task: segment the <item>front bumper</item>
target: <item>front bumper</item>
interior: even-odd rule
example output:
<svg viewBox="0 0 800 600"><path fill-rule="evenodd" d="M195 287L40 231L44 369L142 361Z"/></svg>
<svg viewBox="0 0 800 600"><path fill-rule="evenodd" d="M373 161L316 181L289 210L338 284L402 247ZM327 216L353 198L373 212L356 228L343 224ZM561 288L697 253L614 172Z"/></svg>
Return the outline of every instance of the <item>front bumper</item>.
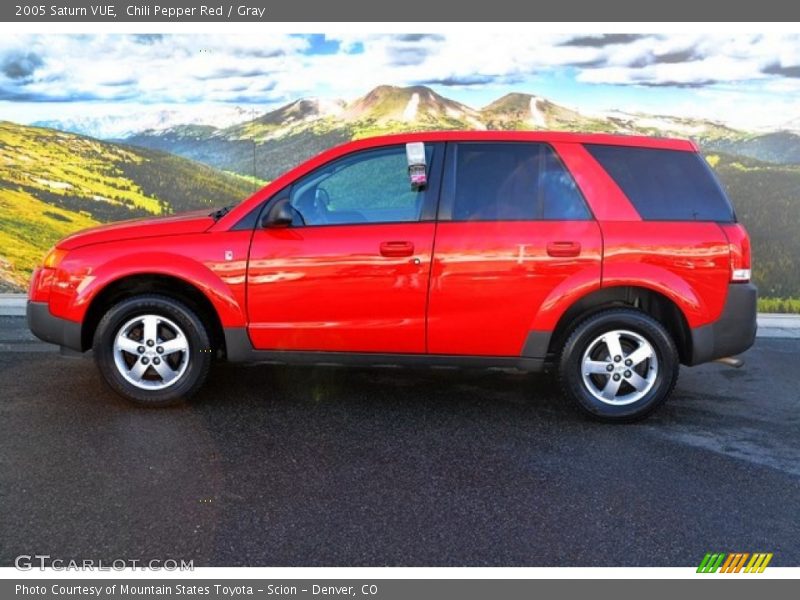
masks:
<svg viewBox="0 0 800 600"><path fill-rule="evenodd" d="M757 326L756 320L757 310L757 288L751 283L729 283L726 302L719 319L710 324L691 330L692 354L688 364L695 365L742 353L754 344Z"/></svg>
<svg viewBox="0 0 800 600"><path fill-rule="evenodd" d="M26 310L28 327L39 339L46 342L56 344L62 347L77 351L82 351L81 336L81 324L52 315L47 302L40 302L28 301Z"/></svg>

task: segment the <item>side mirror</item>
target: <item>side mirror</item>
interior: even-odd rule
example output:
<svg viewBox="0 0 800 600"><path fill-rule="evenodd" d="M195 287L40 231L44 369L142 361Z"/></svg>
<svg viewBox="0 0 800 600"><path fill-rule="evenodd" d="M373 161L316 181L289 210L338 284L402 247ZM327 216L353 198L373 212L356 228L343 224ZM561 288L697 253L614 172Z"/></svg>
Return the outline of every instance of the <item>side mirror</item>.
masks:
<svg viewBox="0 0 800 600"><path fill-rule="evenodd" d="M295 212L291 206L287 197L278 201L270 208L262 221L262 228L283 228L290 227L293 223Z"/></svg>

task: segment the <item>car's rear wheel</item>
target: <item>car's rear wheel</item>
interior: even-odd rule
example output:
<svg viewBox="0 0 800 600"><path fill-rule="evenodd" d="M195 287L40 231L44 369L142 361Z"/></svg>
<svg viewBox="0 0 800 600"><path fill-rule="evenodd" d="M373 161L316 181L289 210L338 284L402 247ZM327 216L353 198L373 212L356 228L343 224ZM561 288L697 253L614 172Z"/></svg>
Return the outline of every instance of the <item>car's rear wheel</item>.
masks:
<svg viewBox="0 0 800 600"><path fill-rule="evenodd" d="M644 313L633 309L611 309L593 315L576 326L563 348L559 364L559 377L563 391L587 414L599 420L628 422L645 418L669 397L677 381L679 366L678 352L668 331L656 320Z"/></svg>
<svg viewBox="0 0 800 600"><path fill-rule="evenodd" d="M95 333L93 348L97 364L103 377L112 389L126 398L141 405L153 407L169 406L190 397L201 387L208 374L212 359L208 333L197 315L181 302L159 295L141 295L124 301L112 307L102 318Z"/></svg>

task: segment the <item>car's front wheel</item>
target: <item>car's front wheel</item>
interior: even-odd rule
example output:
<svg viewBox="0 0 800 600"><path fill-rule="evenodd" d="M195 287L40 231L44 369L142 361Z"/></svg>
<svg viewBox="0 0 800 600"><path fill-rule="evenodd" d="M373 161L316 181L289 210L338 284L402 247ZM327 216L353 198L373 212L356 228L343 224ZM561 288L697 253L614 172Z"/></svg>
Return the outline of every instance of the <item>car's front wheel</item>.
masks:
<svg viewBox="0 0 800 600"><path fill-rule="evenodd" d="M197 315L184 304L168 297L157 295L140 295L116 304L103 316L95 332L93 348L96 361L102 375L112 389L126 398L141 405L152 407L169 406L190 397L201 387L209 372L212 356L208 333Z"/></svg>
<svg viewBox="0 0 800 600"><path fill-rule="evenodd" d="M645 313L632 309L610 309L593 315L576 326L563 348L559 365L559 377L563 391L586 413L596 419L607 421L635 421L647 416L668 398L677 381L679 366L679 356L673 340L662 324Z"/></svg>

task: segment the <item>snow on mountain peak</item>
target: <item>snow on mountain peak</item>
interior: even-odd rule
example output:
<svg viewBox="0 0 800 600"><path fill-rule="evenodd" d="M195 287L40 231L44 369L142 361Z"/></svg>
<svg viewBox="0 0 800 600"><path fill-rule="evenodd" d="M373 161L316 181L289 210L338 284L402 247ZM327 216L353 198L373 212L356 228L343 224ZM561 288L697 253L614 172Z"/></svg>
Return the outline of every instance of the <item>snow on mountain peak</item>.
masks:
<svg viewBox="0 0 800 600"><path fill-rule="evenodd" d="M403 121L412 121L416 116L419 105L420 100L419 93L414 92L408 102L403 112Z"/></svg>
<svg viewBox="0 0 800 600"><path fill-rule="evenodd" d="M540 98L536 96L532 96L530 100L530 106L531 120L536 127L540 127L542 128L546 127L546 119L544 114L539 107Z"/></svg>

